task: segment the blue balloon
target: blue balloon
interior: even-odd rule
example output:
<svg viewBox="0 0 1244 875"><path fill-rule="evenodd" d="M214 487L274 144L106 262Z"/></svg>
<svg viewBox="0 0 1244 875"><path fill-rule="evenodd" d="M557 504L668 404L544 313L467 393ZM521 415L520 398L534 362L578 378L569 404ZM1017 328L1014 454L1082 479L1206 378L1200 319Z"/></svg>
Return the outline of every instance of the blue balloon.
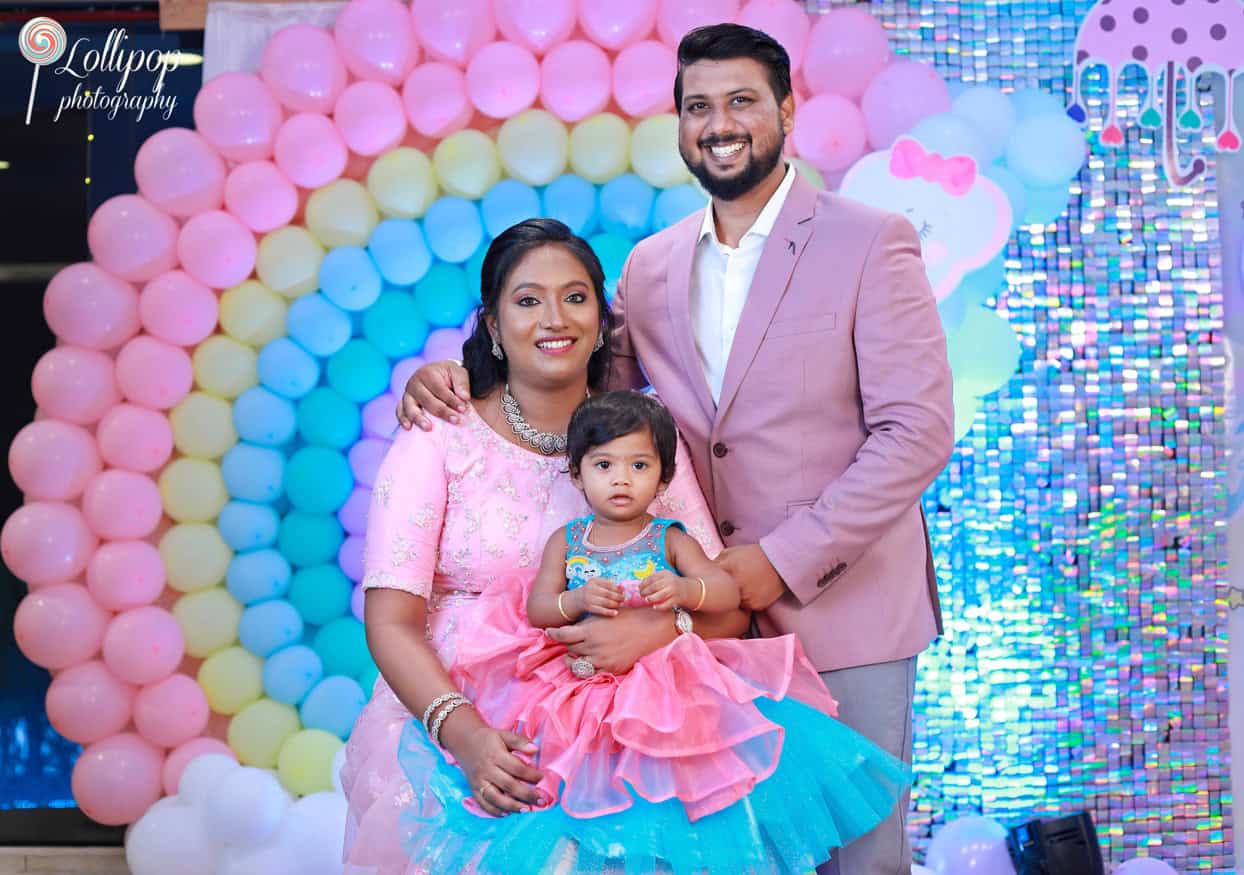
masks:
<svg viewBox="0 0 1244 875"><path fill-rule="evenodd" d="M379 676L379 670L375 663L371 662L358 676L359 682L363 689L368 692L373 691L376 681Z"/></svg>
<svg viewBox="0 0 1244 875"><path fill-rule="evenodd" d="M227 503L220 513L216 523L222 537L228 546L236 552L264 548L275 544L281 518L274 508L267 504L233 500Z"/></svg>
<svg viewBox="0 0 1244 875"><path fill-rule="evenodd" d="M437 263L415 288L414 303L418 311L427 322L436 327L459 327L470 313L476 304L477 295L472 294L465 269L454 265ZM414 351L422 350L422 341Z"/></svg>
<svg viewBox="0 0 1244 875"><path fill-rule="evenodd" d="M946 156L967 155L975 161L978 167L987 166L991 159L988 153L988 147L972 123L949 112L927 116L919 121L910 131L910 136L919 141L927 151Z"/></svg>
<svg viewBox="0 0 1244 875"><path fill-rule="evenodd" d="M513 179L503 179L492 187L484 196L481 202L481 210L484 226L488 235L495 238L511 226L527 219L539 216L541 212L540 198L535 189L530 186Z"/></svg>
<svg viewBox="0 0 1244 875"><path fill-rule="evenodd" d="M264 664L262 676L264 689L268 696L276 701L291 705L298 705L323 676L323 668L320 658L311 647L296 644L271 654Z"/></svg>
<svg viewBox="0 0 1244 875"><path fill-rule="evenodd" d="M488 249L488 245L482 245L465 264L466 280L470 295L470 299L473 305L479 305L482 301L481 289L482 285L482 273L483 265ZM418 286L416 286L416 299L418 296Z"/></svg>
<svg viewBox="0 0 1244 875"><path fill-rule="evenodd" d="M277 651L301 640L304 626L302 618L291 603L282 599L273 599L250 605L244 610L239 622L238 633L242 646L256 655L265 658Z"/></svg>
<svg viewBox="0 0 1244 875"><path fill-rule="evenodd" d="M967 302L964 295L953 293L936 304L945 334L950 335L962 324L967 306Z"/></svg>
<svg viewBox="0 0 1244 875"><path fill-rule="evenodd" d="M293 438L297 423L295 408L291 401L262 386L255 386L242 393L233 403L233 419L235 427L241 440L267 446L280 446Z"/></svg>
<svg viewBox="0 0 1244 875"><path fill-rule="evenodd" d="M982 304L985 300L1002 292L1006 286L1005 263L1005 253L1003 252L981 267L966 274L951 297L962 298L966 306L976 306Z"/></svg>
<svg viewBox="0 0 1244 875"><path fill-rule="evenodd" d="M704 208L709 201L701 190L690 184L681 184L664 190L657 195L653 209L653 231L657 232L673 225L690 215Z"/></svg>
<svg viewBox="0 0 1244 875"><path fill-rule="evenodd" d="M1063 113L1025 117L1018 121L1008 141L1005 155L1007 167L1030 188L1045 188L1064 185L1077 175L1086 157L1087 147L1083 130Z"/></svg>
<svg viewBox="0 0 1244 875"><path fill-rule="evenodd" d="M468 260L484 240L484 229L479 210L474 202L455 196L447 196L439 199L431 205L424 217L424 229L428 244L434 255L443 261L459 264Z"/></svg>
<svg viewBox="0 0 1244 875"><path fill-rule="evenodd" d="M1015 108L1017 120L1033 116L1065 112L1064 102L1049 92L1034 88L1016 90L1008 96Z"/></svg>
<svg viewBox="0 0 1244 875"><path fill-rule="evenodd" d="M598 222L597 189L593 184L578 176L571 174L566 174L553 181L544 190L542 195L543 207L543 215L563 221L576 235L585 236L595 231Z"/></svg>
<svg viewBox="0 0 1244 875"><path fill-rule="evenodd" d="M321 264L319 278L321 290L329 299L344 310L359 311L366 309L379 297L383 283L381 274L365 249L355 246L337 247L328 252Z"/></svg>
<svg viewBox="0 0 1244 875"><path fill-rule="evenodd" d="M290 305L287 315L288 334L306 350L319 357L326 357L337 351L350 339L352 328L350 316L321 293L315 293L298 298Z"/></svg>
<svg viewBox="0 0 1244 875"><path fill-rule="evenodd" d="M367 701L367 697L359 683L352 678L337 675L324 678L307 694L298 711L304 728L324 730L344 739L349 735L354 723Z"/></svg>
<svg viewBox="0 0 1244 875"><path fill-rule="evenodd" d="M389 362L376 346L366 340L353 339L329 359L326 366L327 383L353 402L362 404L383 393L388 387L390 372Z"/></svg>
<svg viewBox="0 0 1244 875"><path fill-rule="evenodd" d="M1068 183L1045 187L1027 186L1026 208L1022 221L1022 225L1047 225L1054 222L1061 217L1068 207L1070 195Z"/></svg>
<svg viewBox="0 0 1244 875"><path fill-rule="evenodd" d="M431 265L433 260L422 230L415 220L392 218L380 223L373 232L368 244L368 249L381 275L386 282L399 286L410 285L421 279Z"/></svg>
<svg viewBox="0 0 1244 875"><path fill-rule="evenodd" d="M633 244L630 240L610 234L599 234L588 240L601 262L605 273L607 297L611 300L616 290L617 283L621 277L622 271Z"/></svg>
<svg viewBox="0 0 1244 875"><path fill-rule="evenodd" d="M261 350L258 356L258 376L263 385L284 398L296 399L310 391L319 381L319 365L314 357L290 338L282 337L272 341Z"/></svg>
<svg viewBox="0 0 1244 875"><path fill-rule="evenodd" d="M277 546L290 563L301 568L326 564L335 561L339 550L345 539L345 533L335 515L311 513L292 509L282 520L278 535Z"/></svg>
<svg viewBox="0 0 1244 875"><path fill-rule="evenodd" d="M289 587L292 575L290 564L282 553L271 548L235 554L226 571L226 585L229 592L240 602L248 605L253 603L282 597Z"/></svg>
<svg viewBox="0 0 1244 875"><path fill-rule="evenodd" d="M225 486L231 497L245 501L260 502L274 502L281 496L285 461L283 454L275 449L246 443L239 443L226 452L220 465Z"/></svg>
<svg viewBox="0 0 1244 875"><path fill-rule="evenodd" d="M325 447L309 446L300 449L287 461L285 475L285 490L291 504L299 510L311 513L335 513L347 500L353 488L354 480L348 460L339 452Z"/></svg>
<svg viewBox="0 0 1244 875"><path fill-rule="evenodd" d="M306 623L319 626L345 615L349 609L352 592L352 583L336 564L327 564L319 566L301 569L294 574L288 594L288 600L298 611Z"/></svg>
<svg viewBox="0 0 1244 875"><path fill-rule="evenodd" d="M361 432L361 411L356 404L331 387L318 386L300 400L297 407L298 431L302 439L309 444L339 449L347 448L357 440Z"/></svg>
<svg viewBox="0 0 1244 875"><path fill-rule="evenodd" d="M996 183L1005 193L1010 204L1012 215L1011 227L1013 231L1020 226L1027 207L1027 192L1023 182L1007 168L1000 165L995 164L985 168L985 175Z"/></svg>
<svg viewBox="0 0 1244 875"><path fill-rule="evenodd" d="M408 291L389 290L384 292L375 304L363 314L363 336L386 356L393 359L406 358L422 349L430 330L412 295ZM430 273L424 277L425 283Z"/></svg>
<svg viewBox="0 0 1244 875"><path fill-rule="evenodd" d="M636 174L626 173L612 179L603 186L600 192L600 204L601 224L607 233L635 240L646 235L651 225L652 211L656 195L655 189Z"/></svg>

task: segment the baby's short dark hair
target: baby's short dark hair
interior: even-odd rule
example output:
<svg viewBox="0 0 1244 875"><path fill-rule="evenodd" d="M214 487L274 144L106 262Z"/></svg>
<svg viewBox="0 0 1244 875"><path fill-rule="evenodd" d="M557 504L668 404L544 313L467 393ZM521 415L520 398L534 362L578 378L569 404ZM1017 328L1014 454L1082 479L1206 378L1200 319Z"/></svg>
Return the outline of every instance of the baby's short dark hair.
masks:
<svg viewBox="0 0 1244 875"><path fill-rule="evenodd" d="M669 483L674 477L677 439L676 427L668 410L652 396L633 391L613 391L587 398L575 411L568 426L567 449L570 471L577 477L582 460L588 451L618 438L645 429L650 432L659 457L661 468L661 482Z"/></svg>

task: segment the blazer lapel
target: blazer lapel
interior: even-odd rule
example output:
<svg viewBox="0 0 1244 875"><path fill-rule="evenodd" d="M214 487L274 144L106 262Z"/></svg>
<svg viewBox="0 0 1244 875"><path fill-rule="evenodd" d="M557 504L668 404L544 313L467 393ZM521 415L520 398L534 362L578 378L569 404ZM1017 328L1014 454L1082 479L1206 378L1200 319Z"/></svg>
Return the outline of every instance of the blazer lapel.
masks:
<svg viewBox="0 0 1244 875"><path fill-rule="evenodd" d="M668 307L672 330L675 337L683 367L708 422L712 423L715 413L715 407L695 343L690 311L690 288L695 255L702 223L698 221L686 221L680 232L683 236L672 245L666 283ZM703 213L696 213L702 218Z"/></svg>
<svg viewBox="0 0 1244 875"><path fill-rule="evenodd" d="M752 281L727 360L721 393L717 406L717 420L724 416L756 354L780 301L784 295L797 262L811 235L812 227L811 219L815 212L817 190L798 174L772 230L766 241Z"/></svg>

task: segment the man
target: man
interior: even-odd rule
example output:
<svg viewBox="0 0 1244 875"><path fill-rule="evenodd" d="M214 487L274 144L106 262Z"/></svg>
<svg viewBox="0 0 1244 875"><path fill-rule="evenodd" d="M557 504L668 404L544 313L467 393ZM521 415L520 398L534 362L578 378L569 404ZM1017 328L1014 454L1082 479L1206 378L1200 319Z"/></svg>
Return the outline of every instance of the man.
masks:
<svg viewBox="0 0 1244 875"><path fill-rule="evenodd" d="M709 208L639 243L629 257L614 301L621 325L613 336L617 387L652 385L673 414L691 449L696 474L728 546L718 560L734 574L763 635L796 633L840 706L839 719L910 764L915 658L941 630L935 577L919 496L946 464L953 446L951 380L943 331L920 256L918 237L907 220L817 190L782 161L783 142L794 123L788 54L766 34L727 23L693 30L680 43L675 91L681 157L712 198ZM906 875L910 867L905 800L876 830L836 854L830 865L845 875ZM464 396L464 371L434 364L413 377L399 414L407 426L429 414L450 418ZM634 619L624 632L615 620L567 627L561 640L599 666L629 667L626 639L651 628Z"/></svg>

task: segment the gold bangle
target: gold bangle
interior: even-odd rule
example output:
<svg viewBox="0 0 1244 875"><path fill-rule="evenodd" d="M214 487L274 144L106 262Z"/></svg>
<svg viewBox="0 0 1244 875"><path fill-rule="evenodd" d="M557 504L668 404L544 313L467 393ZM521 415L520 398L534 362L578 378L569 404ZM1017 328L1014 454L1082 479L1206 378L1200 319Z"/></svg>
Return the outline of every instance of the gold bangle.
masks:
<svg viewBox="0 0 1244 875"><path fill-rule="evenodd" d="M563 607L562 602L562 598L566 595L566 591L562 591L557 598L557 607L560 614L567 622L572 623L574 622L572 618L568 616Z"/></svg>
<svg viewBox="0 0 1244 875"><path fill-rule="evenodd" d="M690 610L693 612L699 611L705 601L706 595L706 585L704 580L701 576L697 578L701 586L701 593L700 598L696 606Z"/></svg>

